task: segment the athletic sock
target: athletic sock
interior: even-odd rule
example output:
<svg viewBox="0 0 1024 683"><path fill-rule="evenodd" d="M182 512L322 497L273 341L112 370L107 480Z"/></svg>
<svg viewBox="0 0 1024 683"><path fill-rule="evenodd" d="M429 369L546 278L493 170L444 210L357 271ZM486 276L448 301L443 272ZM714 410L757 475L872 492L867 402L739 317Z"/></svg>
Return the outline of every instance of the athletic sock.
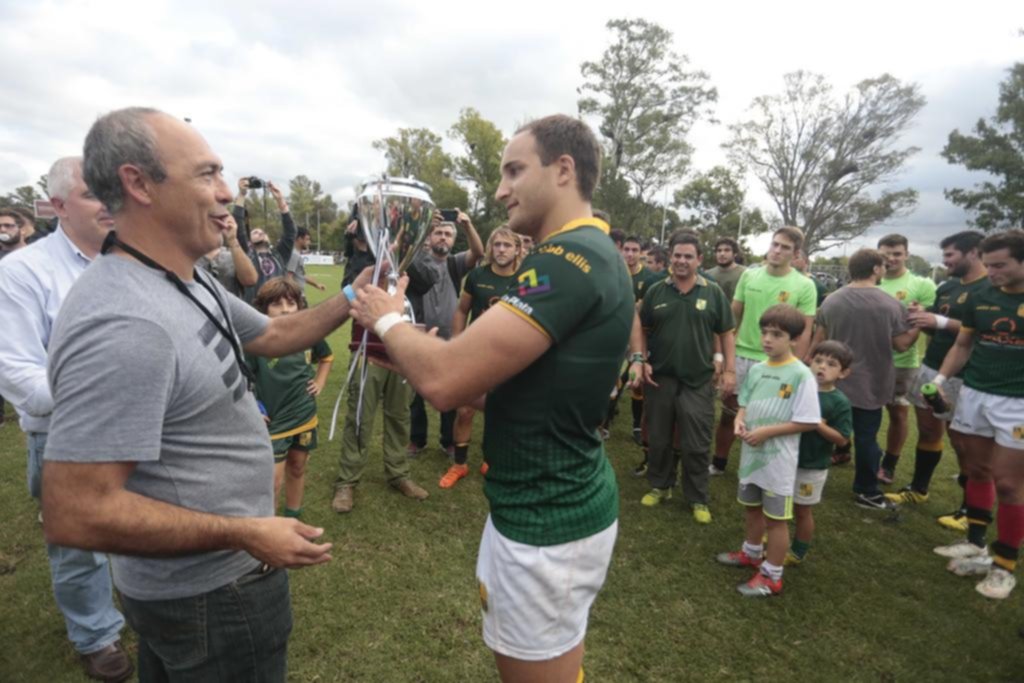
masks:
<svg viewBox="0 0 1024 683"><path fill-rule="evenodd" d="M918 447L916 451L914 469L914 473L911 485L912 490L921 493L927 493L934 472L940 461L942 454L941 448L937 450L932 448Z"/></svg>
<svg viewBox="0 0 1024 683"><path fill-rule="evenodd" d="M742 547L742 552L752 559L754 560L761 559L763 555L763 544L758 544L754 545L744 541Z"/></svg>
<svg viewBox="0 0 1024 683"><path fill-rule="evenodd" d="M723 457L715 456L712 461L713 466L720 471L724 471L727 465L728 459L727 457Z"/></svg>
<svg viewBox="0 0 1024 683"><path fill-rule="evenodd" d="M644 406L643 400L631 399L631 404L633 423L633 430L640 429Z"/></svg>
<svg viewBox="0 0 1024 683"><path fill-rule="evenodd" d="M996 519L998 534L998 540L991 545L993 562L1009 572L1014 572L1017 561L1021 544L1024 539L1024 505L1016 504L1000 503Z"/></svg>
<svg viewBox="0 0 1024 683"><path fill-rule="evenodd" d="M287 518L299 518L302 512L302 508L296 509L285 507L284 509L283 516Z"/></svg>
<svg viewBox="0 0 1024 683"><path fill-rule="evenodd" d="M783 574L783 566L774 565L766 561L761 564L760 571L769 579L774 582L780 581Z"/></svg>
<svg viewBox="0 0 1024 683"><path fill-rule="evenodd" d="M460 465L466 464L468 460L468 444L456 444L454 448L454 463Z"/></svg>
<svg viewBox="0 0 1024 683"><path fill-rule="evenodd" d="M881 468L887 471L894 473L899 459L899 455L894 454L887 452L885 452L882 459Z"/></svg>
<svg viewBox="0 0 1024 683"><path fill-rule="evenodd" d="M968 531L968 540L977 546L984 547L987 529L993 520L992 511L996 495L994 481L978 481L969 479L965 485L965 493L966 513L969 524Z"/></svg>
<svg viewBox="0 0 1024 683"><path fill-rule="evenodd" d="M808 552L811 543L802 541L794 537L790 550L798 559L803 560Z"/></svg>

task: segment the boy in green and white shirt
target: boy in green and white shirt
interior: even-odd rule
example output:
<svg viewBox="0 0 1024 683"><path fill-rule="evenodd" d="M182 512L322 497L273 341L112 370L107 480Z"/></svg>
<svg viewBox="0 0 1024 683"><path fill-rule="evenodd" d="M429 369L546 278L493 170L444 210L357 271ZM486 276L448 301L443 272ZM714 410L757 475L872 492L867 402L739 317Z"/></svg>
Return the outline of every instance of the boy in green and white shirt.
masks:
<svg viewBox="0 0 1024 683"><path fill-rule="evenodd" d="M785 303L768 308L760 318L761 346L768 359L750 368L739 394L739 410L735 419L735 433L743 442L740 460L738 501L746 507L745 539L741 550L719 554L716 560L725 565L760 569L749 581L738 586L739 593L752 598L781 594L784 558L789 544L788 520L793 516L793 498L801 432L814 430L821 418L816 385L811 371L792 354L791 345L803 333L806 321L802 312ZM767 528L768 550L766 558L763 539Z"/></svg>

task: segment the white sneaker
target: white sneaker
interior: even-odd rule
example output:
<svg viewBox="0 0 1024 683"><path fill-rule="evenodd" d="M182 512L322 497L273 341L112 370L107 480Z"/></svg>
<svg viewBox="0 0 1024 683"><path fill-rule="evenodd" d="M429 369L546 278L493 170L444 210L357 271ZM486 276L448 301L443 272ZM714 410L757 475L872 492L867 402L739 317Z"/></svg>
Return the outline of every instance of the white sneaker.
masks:
<svg viewBox="0 0 1024 683"><path fill-rule="evenodd" d="M977 546L966 539L962 539L954 543L943 546L934 547L933 551L938 555L948 558L960 558L973 557L981 555L987 555L987 549L982 546Z"/></svg>
<svg viewBox="0 0 1024 683"><path fill-rule="evenodd" d="M992 559L987 553L985 554L951 559L947 565L947 570L958 576L964 577L973 576L982 576L987 575L991 568L992 564Z"/></svg>
<svg viewBox="0 0 1024 683"><path fill-rule="evenodd" d="M725 470L719 469L713 464L709 466L708 470L710 476L722 476L725 474Z"/></svg>
<svg viewBox="0 0 1024 683"><path fill-rule="evenodd" d="M1016 584L1016 579L1010 572L998 567L993 567L988 573L985 579L976 585L976 590L981 594L986 597L994 599L1004 599L1008 597Z"/></svg>

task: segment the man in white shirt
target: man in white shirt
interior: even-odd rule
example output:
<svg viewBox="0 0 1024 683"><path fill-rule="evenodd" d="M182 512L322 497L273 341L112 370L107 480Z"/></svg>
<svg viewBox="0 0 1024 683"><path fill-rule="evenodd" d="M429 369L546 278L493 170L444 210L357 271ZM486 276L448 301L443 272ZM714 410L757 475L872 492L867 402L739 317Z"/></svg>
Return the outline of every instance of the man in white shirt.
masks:
<svg viewBox="0 0 1024 683"><path fill-rule="evenodd" d="M28 484L31 495L41 499L43 455L54 403L47 380L47 351L52 327L62 302L73 284L99 252L104 238L113 225L112 219L82 180L82 158L69 156L56 161L48 174L48 191L61 223L53 234L4 258L0 265L0 329L5 330L5 343L0 349L0 392L15 406L28 441ZM64 615L69 639L81 655L87 675L100 680L121 681L129 678L135 666L119 644L119 634L125 620L113 603L111 578L106 555L47 543L55 601Z"/></svg>

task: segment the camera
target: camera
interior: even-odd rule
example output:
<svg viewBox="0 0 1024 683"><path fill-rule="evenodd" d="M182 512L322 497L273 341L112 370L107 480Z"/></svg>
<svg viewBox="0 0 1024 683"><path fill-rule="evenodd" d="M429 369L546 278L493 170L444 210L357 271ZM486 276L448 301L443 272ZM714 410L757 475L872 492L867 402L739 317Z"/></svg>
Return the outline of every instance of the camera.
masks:
<svg viewBox="0 0 1024 683"><path fill-rule="evenodd" d="M259 178L255 176L253 176L246 178L248 189L261 189L265 185L264 181Z"/></svg>

